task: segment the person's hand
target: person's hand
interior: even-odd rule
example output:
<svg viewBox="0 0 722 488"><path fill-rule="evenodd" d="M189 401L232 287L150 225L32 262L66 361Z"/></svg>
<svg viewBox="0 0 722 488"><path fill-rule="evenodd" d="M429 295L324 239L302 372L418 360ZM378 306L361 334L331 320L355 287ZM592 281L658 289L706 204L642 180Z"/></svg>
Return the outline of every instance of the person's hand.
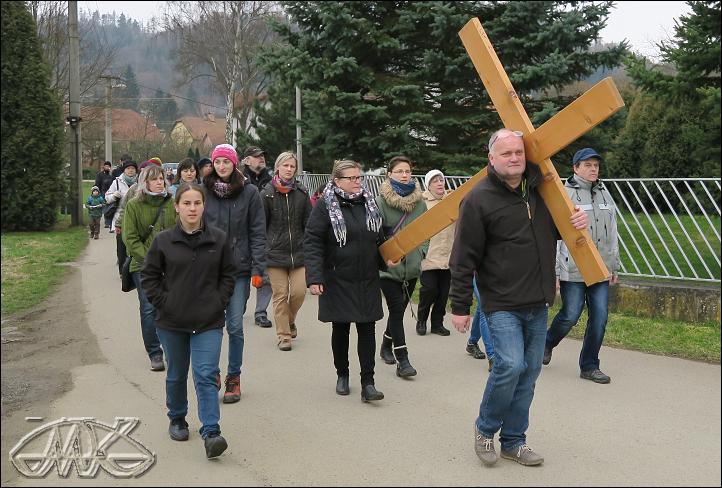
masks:
<svg viewBox="0 0 722 488"><path fill-rule="evenodd" d="M556 277L556 291L559 292L560 288L560 281L559 277Z"/></svg>
<svg viewBox="0 0 722 488"><path fill-rule="evenodd" d="M115 191L113 195L116 199L121 199L122 197L122 193L121 195L120 191Z"/></svg>
<svg viewBox="0 0 722 488"><path fill-rule="evenodd" d="M115 232L117 235L121 235L122 234L122 230L121 227L116 226L115 228Z"/></svg>
<svg viewBox="0 0 722 488"><path fill-rule="evenodd" d="M466 333L469 329L471 320L470 319L470 315L465 315L463 316L459 315L451 314L452 323L458 332L462 333Z"/></svg>
<svg viewBox="0 0 722 488"><path fill-rule="evenodd" d="M615 285L619 284L619 278L617 274L615 273L611 274L610 285Z"/></svg>
<svg viewBox="0 0 722 488"><path fill-rule="evenodd" d="M251 284L256 288L261 288L263 285L263 277L260 275L253 275L251 279Z"/></svg>
<svg viewBox="0 0 722 488"><path fill-rule="evenodd" d="M319 295L323 294L324 289L322 284L312 284L310 287L311 294L315 295Z"/></svg>
<svg viewBox="0 0 722 488"><path fill-rule="evenodd" d="M394 267L398 265L401 261L401 259L400 259L396 261L387 260L386 264L387 264L388 267Z"/></svg>
<svg viewBox="0 0 722 488"><path fill-rule="evenodd" d="M588 217L585 211L580 209L578 206L574 206L575 212L571 216L570 221L574 228L578 230L583 230L587 228L588 224Z"/></svg>

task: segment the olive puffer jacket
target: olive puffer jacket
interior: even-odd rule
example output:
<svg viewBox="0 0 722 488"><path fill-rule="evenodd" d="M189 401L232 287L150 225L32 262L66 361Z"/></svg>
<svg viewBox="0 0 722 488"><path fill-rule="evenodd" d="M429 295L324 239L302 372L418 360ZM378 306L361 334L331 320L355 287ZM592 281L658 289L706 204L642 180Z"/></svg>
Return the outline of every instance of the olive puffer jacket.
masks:
<svg viewBox="0 0 722 488"><path fill-rule="evenodd" d="M381 186L376 202L383 217L383 229L386 240L407 226L426 211L427 207L422 197L422 193L417 183L415 191L403 198L393 190L387 179ZM397 266L389 268L389 270L381 273L381 278L401 282L419 278L421 271L421 263L427 252L430 241L426 242L407 254ZM406 216L402 224L393 232L404 215Z"/></svg>

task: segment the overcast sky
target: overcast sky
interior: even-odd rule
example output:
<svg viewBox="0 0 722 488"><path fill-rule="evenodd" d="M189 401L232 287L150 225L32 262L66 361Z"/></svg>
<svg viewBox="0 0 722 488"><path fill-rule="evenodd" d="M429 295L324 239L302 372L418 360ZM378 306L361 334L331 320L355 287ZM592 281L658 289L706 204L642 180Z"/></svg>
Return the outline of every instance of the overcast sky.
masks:
<svg viewBox="0 0 722 488"><path fill-rule="evenodd" d="M600 33L604 42L619 41L626 38L630 43L634 51L653 58L657 58L658 52L655 43L672 37L674 33L674 20L679 18L681 14L690 12L688 5L682 1L619 1L610 14L606 28ZM137 20L147 21L154 16L160 18L165 2L155 1L81 1L78 2L80 11L93 11L97 10L103 13L122 13Z"/></svg>

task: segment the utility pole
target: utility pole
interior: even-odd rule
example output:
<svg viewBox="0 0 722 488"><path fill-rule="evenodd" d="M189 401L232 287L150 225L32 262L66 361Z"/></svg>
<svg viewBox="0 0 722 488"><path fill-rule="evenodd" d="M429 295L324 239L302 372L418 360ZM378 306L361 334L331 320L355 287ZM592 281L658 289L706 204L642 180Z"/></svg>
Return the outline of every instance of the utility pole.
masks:
<svg viewBox="0 0 722 488"><path fill-rule="evenodd" d="M69 52L69 115L67 119L70 127L71 143L70 167L71 181L70 193L72 206L71 211L71 225L76 226L82 225L82 164L80 95L79 58L79 45L77 1L68 1Z"/></svg>
<svg viewBox="0 0 722 488"><path fill-rule="evenodd" d="M298 164L298 174L303 174L302 149L302 143L301 139L302 135L301 122L301 91L298 85L295 86L296 102L296 140Z"/></svg>
<svg viewBox="0 0 722 488"><path fill-rule="evenodd" d="M105 126L105 160L113 162L114 160L112 154L112 84L113 78L110 76L100 76L105 79L107 83L106 88L106 98L105 117L106 121Z"/></svg>

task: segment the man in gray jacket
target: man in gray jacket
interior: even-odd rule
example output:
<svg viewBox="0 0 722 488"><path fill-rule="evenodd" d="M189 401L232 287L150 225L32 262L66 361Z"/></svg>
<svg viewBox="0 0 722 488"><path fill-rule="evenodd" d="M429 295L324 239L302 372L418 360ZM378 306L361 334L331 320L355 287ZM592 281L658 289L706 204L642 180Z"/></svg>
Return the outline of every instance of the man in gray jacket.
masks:
<svg viewBox="0 0 722 488"><path fill-rule="evenodd" d="M563 240L559 242L556 267L557 283L562 301L562 308L555 317L547 333L543 364L550 364L552 351L568 333L577 322L586 302L588 306L588 320L579 362L581 378L604 384L608 383L612 380L599 369L599 353L604 337L608 315L608 297L609 285L618 283L617 273L619 266L618 238L614 203L607 189L599 179L599 169L602 158L596 151L590 148L584 148L575 153L573 160L573 175L566 181L565 188L574 204L587 212L589 220L589 231L605 264L612 274L609 280L587 287Z"/></svg>

